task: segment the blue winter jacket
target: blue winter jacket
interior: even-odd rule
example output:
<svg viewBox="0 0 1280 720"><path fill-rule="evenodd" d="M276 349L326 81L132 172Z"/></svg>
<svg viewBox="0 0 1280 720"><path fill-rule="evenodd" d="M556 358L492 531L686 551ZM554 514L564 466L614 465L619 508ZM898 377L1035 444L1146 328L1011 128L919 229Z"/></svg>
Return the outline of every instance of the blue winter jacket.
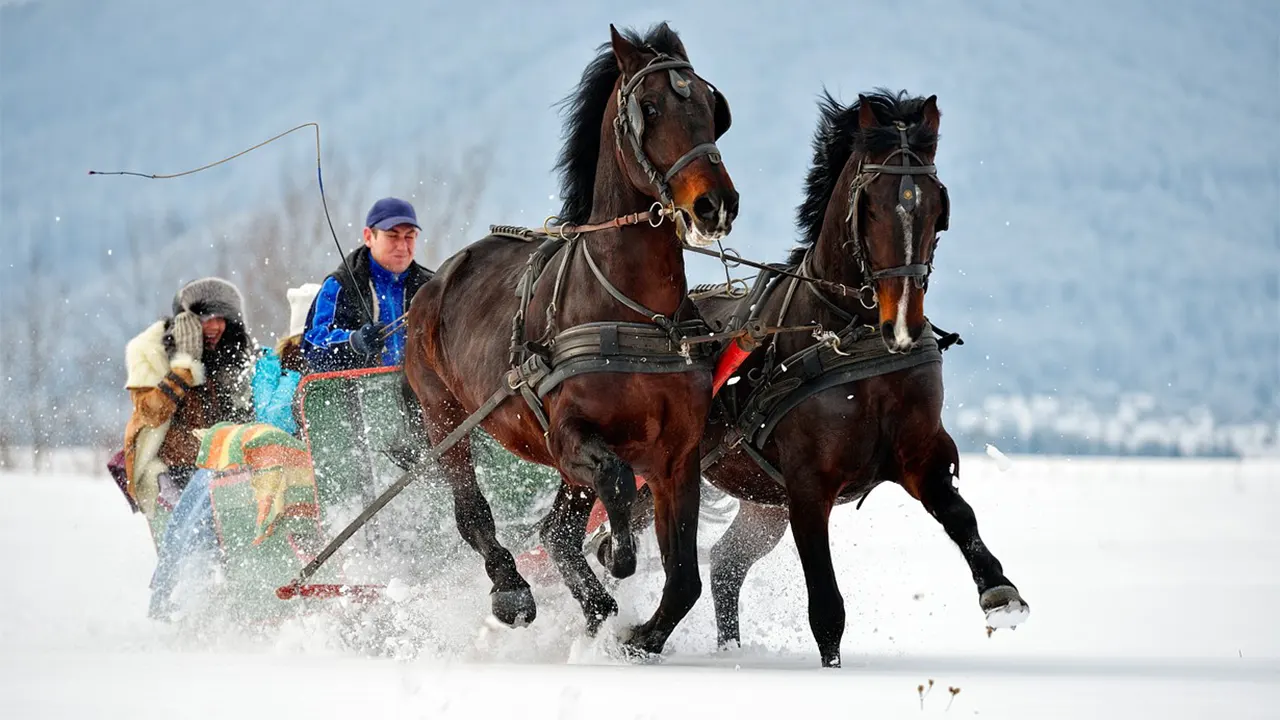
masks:
<svg viewBox="0 0 1280 720"><path fill-rule="evenodd" d="M356 352L350 345L351 333L370 321L364 308L367 304L378 322L390 324L403 315L417 290L434 274L414 261L406 271L396 274L382 267L374 260L366 247L361 247L347 257L354 277L341 265L324 280L310 310L302 343L303 356L315 371L323 372L402 364L407 332L403 323L386 339L381 354L374 358L368 358ZM376 298L376 304L370 304L370 290Z"/></svg>

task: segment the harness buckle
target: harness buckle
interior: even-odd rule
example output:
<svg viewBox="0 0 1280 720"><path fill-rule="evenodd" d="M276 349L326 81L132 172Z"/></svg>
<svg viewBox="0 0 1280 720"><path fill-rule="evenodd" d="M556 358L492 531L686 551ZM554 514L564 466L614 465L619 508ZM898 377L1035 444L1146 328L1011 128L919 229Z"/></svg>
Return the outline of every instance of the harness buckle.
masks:
<svg viewBox="0 0 1280 720"><path fill-rule="evenodd" d="M509 390L514 394L527 384L527 378L520 371L520 366L516 366L507 372L506 377L506 383ZM513 384L513 379L519 380Z"/></svg>
<svg viewBox="0 0 1280 720"><path fill-rule="evenodd" d="M845 352L840 349L841 343L840 337L833 331L823 329L819 326L812 334L819 343L824 344L831 348L837 355L846 357L851 355L851 353Z"/></svg>
<svg viewBox="0 0 1280 720"><path fill-rule="evenodd" d="M745 436L736 428L732 428L727 433L725 445L727 450L732 450L742 443Z"/></svg>
<svg viewBox="0 0 1280 720"><path fill-rule="evenodd" d="M693 363L690 350L690 346L688 341L681 341L678 352L678 356L684 358L687 365L692 365Z"/></svg>

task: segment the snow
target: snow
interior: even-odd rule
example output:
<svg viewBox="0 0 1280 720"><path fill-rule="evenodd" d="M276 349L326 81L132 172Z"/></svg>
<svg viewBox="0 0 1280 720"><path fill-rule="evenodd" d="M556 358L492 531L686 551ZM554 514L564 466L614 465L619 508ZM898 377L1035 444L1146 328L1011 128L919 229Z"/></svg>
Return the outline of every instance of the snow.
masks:
<svg viewBox="0 0 1280 720"><path fill-rule="evenodd" d="M807 623L804 583L790 536L748 576L742 599L743 648L717 653L705 550L723 526L711 526L701 539L705 594L673 636L661 661L644 665L625 662L615 652L611 633L652 611L662 582L653 569L653 538L643 537L641 571L614 589L622 610L595 641L580 638L581 614L560 586L534 586L540 616L527 629L485 628L487 584L475 555L462 554L451 576L421 587L397 587L395 603L362 614L333 600L332 612L263 632L214 624L158 624L144 618L154 553L144 525L101 474L0 473L0 717L188 718L267 717L280 713L313 717L470 718L850 717L1191 718L1229 712L1232 719L1275 717L1280 686L1280 527L1271 518L1280 501L1280 462L1273 460L1124 460L1021 456L1003 473L992 457L963 455L958 486L976 512L984 539L1031 606L1031 616L1015 630L997 630L989 637L967 567L939 526L896 485L875 490L860 511L844 505L833 514L834 560L848 612L841 670L821 670ZM922 703L917 687L934 681Z"/></svg>
<svg viewBox="0 0 1280 720"><path fill-rule="evenodd" d="M995 460L998 468L1002 471L1006 471L1012 467L1012 461L994 445L989 443L985 445L985 451L988 456Z"/></svg>

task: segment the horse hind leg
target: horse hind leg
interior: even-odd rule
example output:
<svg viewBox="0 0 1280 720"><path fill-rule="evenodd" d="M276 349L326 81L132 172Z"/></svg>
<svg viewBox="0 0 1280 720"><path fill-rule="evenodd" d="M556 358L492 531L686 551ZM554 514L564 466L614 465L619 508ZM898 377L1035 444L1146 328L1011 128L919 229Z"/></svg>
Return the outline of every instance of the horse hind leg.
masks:
<svg viewBox="0 0 1280 720"><path fill-rule="evenodd" d="M741 588L751 567L775 548L786 530L788 523L788 509L784 506L763 505L743 500L739 502L739 509L732 522L711 550L711 583L717 627L718 644L722 649L740 645L739 606Z"/></svg>
<svg viewBox="0 0 1280 720"><path fill-rule="evenodd" d="M596 494L584 488L572 486L568 481L562 483L555 499L551 513L542 525L541 538L571 593L583 608L588 636L594 636L605 619L618 612L618 606L591 569L581 549L588 517Z"/></svg>
<svg viewBox="0 0 1280 720"><path fill-rule="evenodd" d="M908 482L907 490L918 498L924 507L939 523L950 538L958 547L970 568L979 596L980 608L985 612L988 629L1015 627L1029 617L1029 607L1012 581L1005 576L1000 562L984 543L978 531L976 516L972 508L959 493L954 484L955 473L958 469L958 455L951 437L944 435L939 450L934 453L914 490Z"/></svg>

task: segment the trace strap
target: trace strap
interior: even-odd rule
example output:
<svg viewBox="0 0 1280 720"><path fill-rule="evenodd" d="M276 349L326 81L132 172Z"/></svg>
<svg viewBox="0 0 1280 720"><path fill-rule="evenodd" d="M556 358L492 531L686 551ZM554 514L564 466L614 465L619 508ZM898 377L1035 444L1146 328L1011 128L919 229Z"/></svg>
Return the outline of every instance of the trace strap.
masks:
<svg viewBox="0 0 1280 720"><path fill-rule="evenodd" d="M309 563L303 568L293 582L277 590L277 596L284 600L297 595L296 590L308 579L362 526L376 513L417 478L416 468L407 472L377 498L350 523ZM504 378L503 386L492 395L484 404L468 417L441 442L425 455L417 467L422 467L424 463L437 460L480 423L514 392Z"/></svg>

